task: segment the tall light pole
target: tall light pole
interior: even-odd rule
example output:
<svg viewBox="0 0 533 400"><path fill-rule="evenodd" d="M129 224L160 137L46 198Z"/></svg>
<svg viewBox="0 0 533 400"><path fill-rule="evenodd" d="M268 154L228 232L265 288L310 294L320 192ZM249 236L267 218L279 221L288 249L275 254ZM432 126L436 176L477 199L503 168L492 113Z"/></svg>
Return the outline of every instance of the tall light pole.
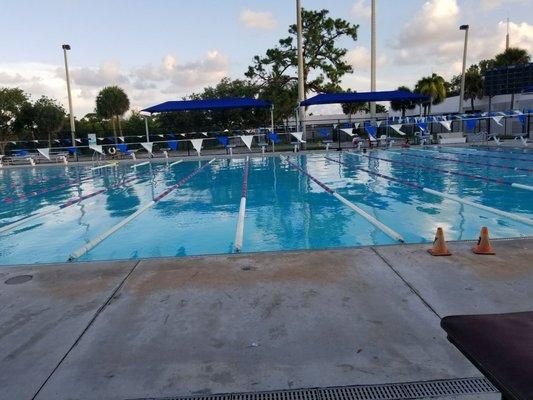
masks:
<svg viewBox="0 0 533 400"><path fill-rule="evenodd" d="M469 25L461 25L459 29L465 31L464 47L463 54L462 72L461 79L460 95L459 100L459 105L458 110L459 114L463 113L464 92L465 90L465 71L466 67L467 47L468 37Z"/></svg>
<svg viewBox="0 0 533 400"><path fill-rule="evenodd" d="M305 131L304 126L304 112L305 108L299 106L299 104L303 101L305 96L304 77L304 64L303 55L302 32L302 25L301 4L301 0L296 0L297 29L297 40L298 62L298 102L299 120L300 124L302 124L302 130ZM305 139L305 133L304 136Z"/></svg>
<svg viewBox="0 0 533 400"><path fill-rule="evenodd" d="M375 0L372 0L371 3L371 88L371 92L376 92L376 17ZM375 118L376 110L376 103L371 101L370 106L371 118Z"/></svg>
<svg viewBox="0 0 533 400"><path fill-rule="evenodd" d="M71 135L72 147L76 147L75 123L74 118L72 99L69 73L67 57L67 50L70 50L71 48L69 44L63 44L62 47L64 54L64 59L66 75L67 89L68 95L69 109L70 121Z"/></svg>

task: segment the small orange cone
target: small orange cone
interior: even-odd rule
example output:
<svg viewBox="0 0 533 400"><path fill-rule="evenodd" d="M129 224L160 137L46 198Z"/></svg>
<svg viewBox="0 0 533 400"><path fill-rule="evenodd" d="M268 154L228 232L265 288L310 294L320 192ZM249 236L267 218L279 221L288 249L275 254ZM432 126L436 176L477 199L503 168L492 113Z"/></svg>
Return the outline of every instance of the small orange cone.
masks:
<svg viewBox="0 0 533 400"><path fill-rule="evenodd" d="M479 238L477 244L472 249L475 254L492 255L496 254L490 243L488 229L487 227L482 227L481 230Z"/></svg>
<svg viewBox="0 0 533 400"><path fill-rule="evenodd" d="M434 256L450 256L451 254L448 249L445 241L444 236L443 229L440 227L438 227L436 233L432 248L427 250L429 253Z"/></svg>

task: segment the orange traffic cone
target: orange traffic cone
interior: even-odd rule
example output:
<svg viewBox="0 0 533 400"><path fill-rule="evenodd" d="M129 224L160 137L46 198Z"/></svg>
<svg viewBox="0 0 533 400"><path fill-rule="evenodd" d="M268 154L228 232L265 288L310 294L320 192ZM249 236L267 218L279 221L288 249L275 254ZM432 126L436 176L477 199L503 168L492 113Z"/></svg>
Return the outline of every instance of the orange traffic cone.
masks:
<svg viewBox="0 0 533 400"><path fill-rule="evenodd" d="M451 254L448 249L445 241L444 236L443 229L440 227L438 227L436 233L432 248L427 250L429 253L434 256L450 256Z"/></svg>
<svg viewBox="0 0 533 400"><path fill-rule="evenodd" d="M496 254L490 243L488 229L487 227L482 227L481 230L479 238L477 243L472 249L475 254L492 255Z"/></svg>

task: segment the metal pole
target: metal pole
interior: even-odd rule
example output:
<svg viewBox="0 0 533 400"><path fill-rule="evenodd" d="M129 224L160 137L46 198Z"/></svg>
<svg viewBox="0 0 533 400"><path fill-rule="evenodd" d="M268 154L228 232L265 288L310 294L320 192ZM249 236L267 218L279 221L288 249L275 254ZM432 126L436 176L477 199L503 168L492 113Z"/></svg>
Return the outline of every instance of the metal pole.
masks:
<svg viewBox="0 0 533 400"><path fill-rule="evenodd" d="M297 37L298 59L298 103L299 123L302 124L303 139L305 140L305 127L304 120L305 108L299 106L301 102L305 100L304 64L303 54L302 33L302 25L301 4L301 0L296 0L297 28Z"/></svg>
<svg viewBox="0 0 533 400"><path fill-rule="evenodd" d="M149 133L148 122L146 115L144 118L145 126L146 139L148 143L150 141L149 137Z"/></svg>
<svg viewBox="0 0 533 400"><path fill-rule="evenodd" d="M462 67L461 84L458 110L459 114L462 114L463 112L464 93L465 89L465 71L466 67L467 47L468 37L469 25L462 25L459 29L465 31L464 47L463 54L463 62Z"/></svg>
<svg viewBox="0 0 533 400"><path fill-rule="evenodd" d="M273 134L274 132L274 105L272 105L271 108L270 112L271 120L271 130Z"/></svg>
<svg viewBox="0 0 533 400"><path fill-rule="evenodd" d="M371 88L371 92L376 92L376 19L375 0L372 0L371 3ZM370 102L370 108L371 118L375 120L376 114L376 106L375 102Z"/></svg>
<svg viewBox="0 0 533 400"><path fill-rule="evenodd" d="M68 94L69 112L70 121L71 135L72 147L76 147L76 142L74 113L73 112L73 107L71 91L69 71L68 67L67 54L67 50L70 50L70 45L64 44L62 48L64 52L64 59L66 75L67 90Z"/></svg>

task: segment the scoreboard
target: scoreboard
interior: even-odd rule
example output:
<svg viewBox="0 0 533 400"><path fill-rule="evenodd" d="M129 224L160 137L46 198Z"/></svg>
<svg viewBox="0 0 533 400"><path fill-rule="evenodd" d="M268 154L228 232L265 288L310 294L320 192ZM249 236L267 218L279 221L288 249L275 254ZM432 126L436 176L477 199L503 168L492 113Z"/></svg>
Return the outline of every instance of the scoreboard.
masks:
<svg viewBox="0 0 533 400"><path fill-rule="evenodd" d="M491 96L504 94L519 93L529 87L533 86L533 63L528 63L530 64L516 65L493 69L487 71L484 76L484 87L486 95Z"/></svg>

